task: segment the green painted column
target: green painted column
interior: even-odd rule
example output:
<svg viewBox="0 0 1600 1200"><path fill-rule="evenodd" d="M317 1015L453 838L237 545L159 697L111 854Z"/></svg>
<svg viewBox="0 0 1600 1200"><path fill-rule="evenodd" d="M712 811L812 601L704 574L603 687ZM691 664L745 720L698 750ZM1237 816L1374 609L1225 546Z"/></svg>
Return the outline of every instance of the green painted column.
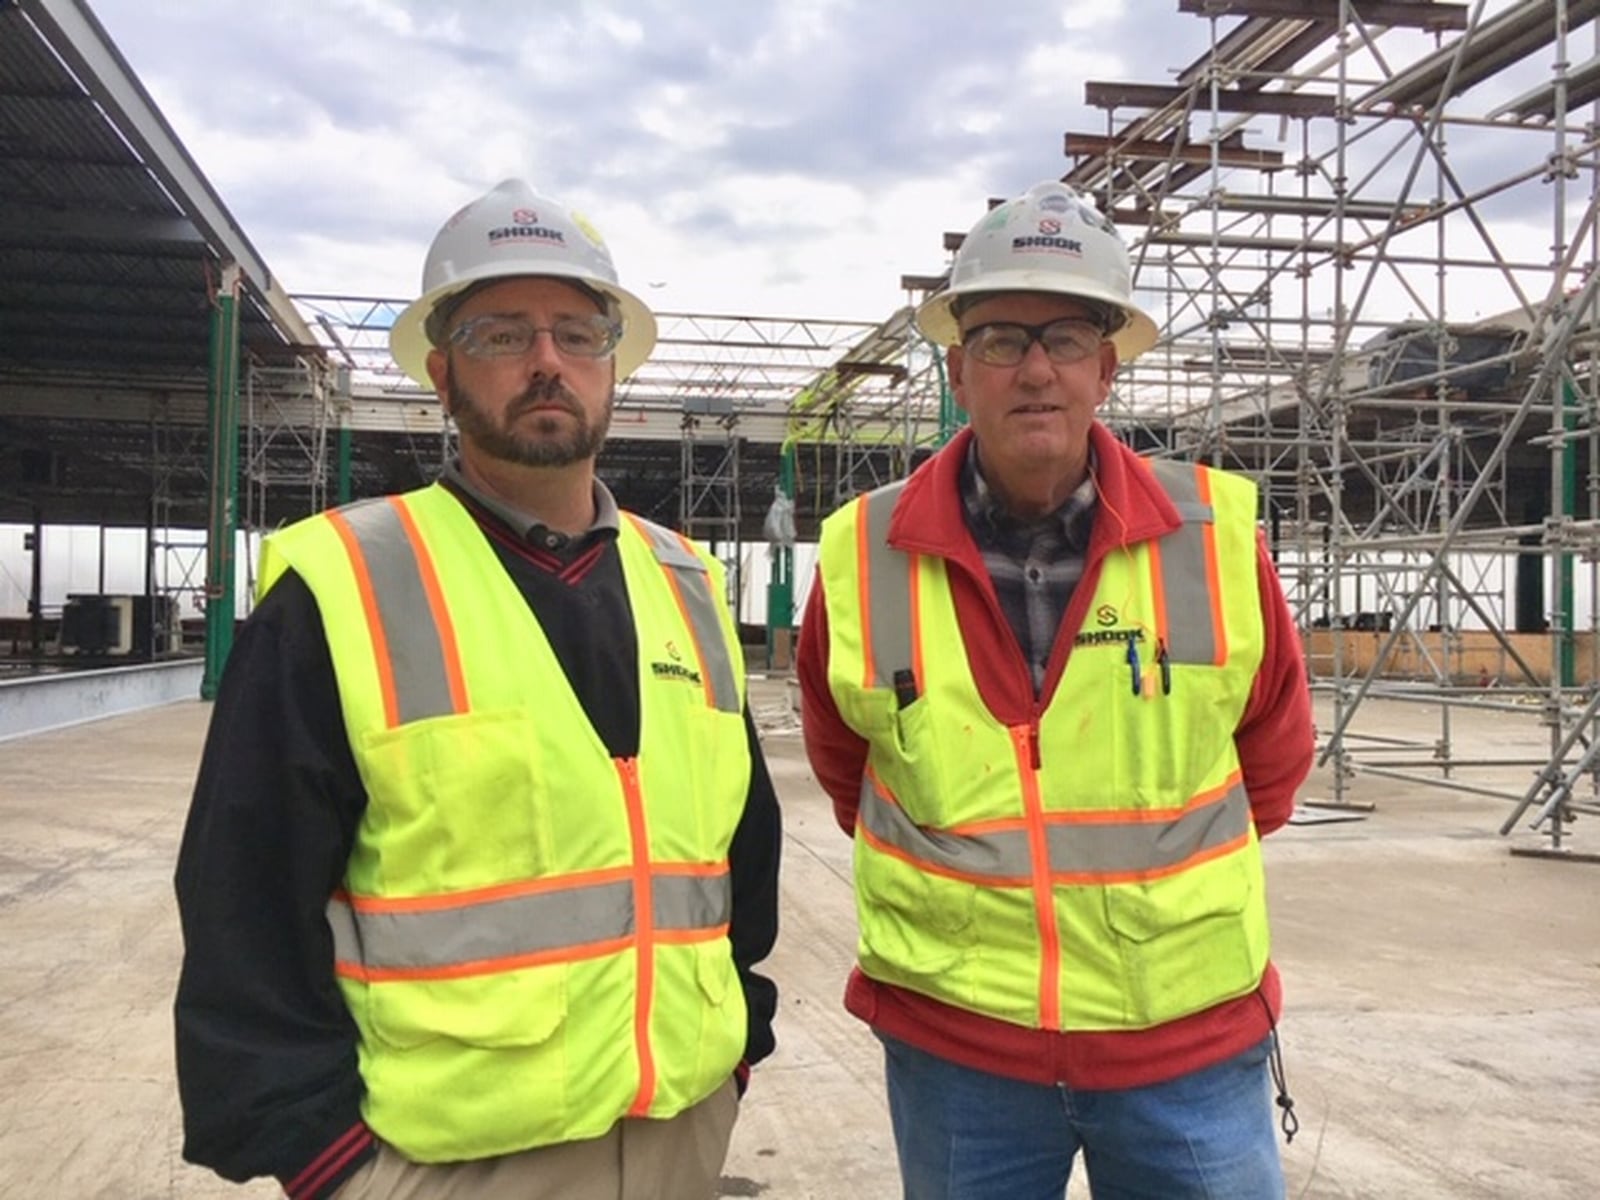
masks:
<svg viewBox="0 0 1600 1200"><path fill-rule="evenodd" d="M767 591L767 654L769 667L776 664L781 631L785 646L785 660L781 665L786 667L792 663L793 646L788 644L794 624L793 550L792 546L776 545L772 557L772 572ZM795 497L796 454L793 442L785 442L780 457L778 487L792 503Z"/></svg>
<svg viewBox="0 0 1600 1200"><path fill-rule="evenodd" d="M934 346L934 362L940 386L938 445L944 446L966 422L965 413L955 403L952 390L945 369L946 359L942 348Z"/></svg>
<svg viewBox="0 0 1600 1200"><path fill-rule="evenodd" d="M235 618L235 594L238 485L238 456L239 268L231 262L223 266L222 283L214 299L210 321L208 392L208 421L210 438L209 495L210 511L207 546L205 663L200 694L207 701L215 698L223 669L232 646Z"/></svg>
<svg viewBox="0 0 1600 1200"><path fill-rule="evenodd" d="M345 505L352 501L352 479L353 435L346 415L342 415L337 438L337 466L336 505Z"/></svg>
<svg viewBox="0 0 1600 1200"><path fill-rule="evenodd" d="M336 474L333 507L349 504L353 498L353 431L351 426L352 416L352 383L350 369L341 366L333 369L331 388L333 395L334 411L337 417L336 445Z"/></svg>

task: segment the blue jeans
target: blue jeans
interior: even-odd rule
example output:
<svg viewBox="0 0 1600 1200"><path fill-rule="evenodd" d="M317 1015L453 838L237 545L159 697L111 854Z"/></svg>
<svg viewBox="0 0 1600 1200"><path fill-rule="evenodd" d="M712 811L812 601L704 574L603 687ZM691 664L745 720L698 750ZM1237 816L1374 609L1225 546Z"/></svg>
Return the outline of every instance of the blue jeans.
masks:
<svg viewBox="0 0 1600 1200"><path fill-rule="evenodd" d="M1277 1148L1267 1062L1271 1037L1229 1060L1165 1083L1114 1091L1091 1091L1019 1081L957 1065L884 1036L888 1096L906 1200L1062 1200L1075 1156L1081 1150L1095 1200L1284 1200L1285 1186Z"/></svg>

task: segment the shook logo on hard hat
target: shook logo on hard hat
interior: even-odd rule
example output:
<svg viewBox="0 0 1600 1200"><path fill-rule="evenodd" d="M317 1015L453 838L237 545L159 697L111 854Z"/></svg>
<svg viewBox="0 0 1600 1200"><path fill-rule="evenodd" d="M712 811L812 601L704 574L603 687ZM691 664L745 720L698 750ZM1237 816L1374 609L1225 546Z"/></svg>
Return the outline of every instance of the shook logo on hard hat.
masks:
<svg viewBox="0 0 1600 1200"><path fill-rule="evenodd" d="M1083 250L1081 242L1075 239L1058 236L1044 235L1017 237L1012 239L1011 245L1012 251L1042 251L1065 254L1075 257L1082 257Z"/></svg>
<svg viewBox="0 0 1600 1200"><path fill-rule="evenodd" d="M537 211L527 208L517 208L510 213L513 224L490 229L488 239L491 245L513 242L542 241L564 245L565 239L562 231L539 224Z"/></svg>

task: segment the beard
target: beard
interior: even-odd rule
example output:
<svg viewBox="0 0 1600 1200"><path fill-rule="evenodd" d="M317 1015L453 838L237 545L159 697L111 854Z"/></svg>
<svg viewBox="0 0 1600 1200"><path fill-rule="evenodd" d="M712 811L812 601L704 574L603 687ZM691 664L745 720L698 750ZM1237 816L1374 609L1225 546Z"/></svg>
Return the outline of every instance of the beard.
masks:
<svg viewBox="0 0 1600 1200"><path fill-rule="evenodd" d="M447 365L447 382L450 398L450 412L462 437L488 456L504 462L533 467L563 467L596 457L607 436L614 402L615 382L610 382L603 407L593 418L558 376L537 377L523 393L512 400L498 419L467 389L458 384L452 364ZM566 415L540 414L527 418L530 409L555 405Z"/></svg>

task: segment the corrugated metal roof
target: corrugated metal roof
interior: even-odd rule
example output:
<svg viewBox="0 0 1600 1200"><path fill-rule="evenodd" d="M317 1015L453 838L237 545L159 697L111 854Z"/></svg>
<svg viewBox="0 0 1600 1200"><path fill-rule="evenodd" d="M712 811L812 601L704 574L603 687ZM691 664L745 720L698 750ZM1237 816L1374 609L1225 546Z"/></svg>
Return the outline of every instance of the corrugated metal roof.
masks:
<svg viewBox="0 0 1600 1200"><path fill-rule="evenodd" d="M72 0L0 3L0 380L104 379L113 385L151 381L204 386L210 305L229 246L218 245L199 218L216 196L185 194L170 181L183 178L188 162L155 161L141 148L151 128L179 144L153 107L118 109L118 97L149 100L85 6ZM240 308L243 352L266 361L283 356L304 336L259 289L247 282ZM83 65L98 58L122 69L121 81L82 77Z"/></svg>

